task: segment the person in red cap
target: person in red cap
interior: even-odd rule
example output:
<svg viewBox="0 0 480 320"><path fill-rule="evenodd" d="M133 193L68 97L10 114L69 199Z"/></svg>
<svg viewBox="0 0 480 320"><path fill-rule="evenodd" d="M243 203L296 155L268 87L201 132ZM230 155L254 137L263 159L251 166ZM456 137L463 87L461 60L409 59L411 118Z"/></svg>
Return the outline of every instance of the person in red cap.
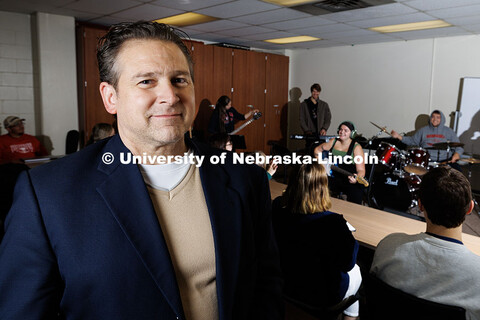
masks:
<svg viewBox="0 0 480 320"><path fill-rule="evenodd" d="M16 116L9 116L3 122L4 126L8 133L0 136L0 164L3 163L21 162L22 159L33 158L37 156L43 156L49 154L46 150L35 137L24 133L24 123L25 119L22 119Z"/></svg>

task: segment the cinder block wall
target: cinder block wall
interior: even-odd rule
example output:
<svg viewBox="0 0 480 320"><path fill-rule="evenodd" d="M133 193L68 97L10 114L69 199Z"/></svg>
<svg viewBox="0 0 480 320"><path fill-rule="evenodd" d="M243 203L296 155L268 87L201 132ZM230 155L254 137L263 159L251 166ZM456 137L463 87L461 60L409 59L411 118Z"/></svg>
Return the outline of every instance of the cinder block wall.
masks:
<svg viewBox="0 0 480 320"><path fill-rule="evenodd" d="M26 119L26 132L35 136L35 114L34 109L32 53L30 15L5 12L0 12L0 106L1 134L5 134L6 130L3 127L3 120L10 115L17 115Z"/></svg>

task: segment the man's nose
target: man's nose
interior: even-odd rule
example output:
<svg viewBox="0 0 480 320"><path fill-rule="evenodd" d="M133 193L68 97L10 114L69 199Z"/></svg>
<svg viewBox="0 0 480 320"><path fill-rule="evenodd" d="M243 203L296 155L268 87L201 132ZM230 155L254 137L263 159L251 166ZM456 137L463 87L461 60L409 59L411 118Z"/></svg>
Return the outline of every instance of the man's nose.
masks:
<svg viewBox="0 0 480 320"><path fill-rule="evenodd" d="M177 88L169 81L164 81L158 86L157 91L157 101L162 104L168 104L172 105L176 104L179 100L179 98L177 94Z"/></svg>

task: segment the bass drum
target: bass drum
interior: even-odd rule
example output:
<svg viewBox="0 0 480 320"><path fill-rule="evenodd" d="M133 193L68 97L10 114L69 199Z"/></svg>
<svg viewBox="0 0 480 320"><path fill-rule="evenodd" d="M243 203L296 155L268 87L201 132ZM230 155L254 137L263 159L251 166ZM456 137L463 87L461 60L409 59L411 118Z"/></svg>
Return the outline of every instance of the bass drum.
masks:
<svg viewBox="0 0 480 320"><path fill-rule="evenodd" d="M398 210L405 211L408 209L417 205L418 195L418 190L422 179L417 175L407 173L403 175L400 175L391 173L387 173L377 177L373 182L372 188L373 192L373 196L378 206L382 209L386 207Z"/></svg>

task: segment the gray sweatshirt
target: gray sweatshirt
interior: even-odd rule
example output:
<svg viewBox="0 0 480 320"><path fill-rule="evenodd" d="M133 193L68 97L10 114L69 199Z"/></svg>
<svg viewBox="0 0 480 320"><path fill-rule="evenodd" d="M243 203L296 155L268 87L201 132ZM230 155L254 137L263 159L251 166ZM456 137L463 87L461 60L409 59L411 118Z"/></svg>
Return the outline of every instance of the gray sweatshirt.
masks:
<svg viewBox="0 0 480 320"><path fill-rule="evenodd" d="M424 148L431 147L434 143L448 142L459 142L459 139L453 130L445 125L445 115L440 111L441 117L441 123L435 128L432 124L430 119L428 124L430 125L420 128L412 137L404 136L401 141L407 145L415 145ZM455 152L459 153L459 155L462 155L464 151L461 147L451 149L449 154L447 154L447 150L429 150L430 158L434 161L444 161L452 157Z"/></svg>

